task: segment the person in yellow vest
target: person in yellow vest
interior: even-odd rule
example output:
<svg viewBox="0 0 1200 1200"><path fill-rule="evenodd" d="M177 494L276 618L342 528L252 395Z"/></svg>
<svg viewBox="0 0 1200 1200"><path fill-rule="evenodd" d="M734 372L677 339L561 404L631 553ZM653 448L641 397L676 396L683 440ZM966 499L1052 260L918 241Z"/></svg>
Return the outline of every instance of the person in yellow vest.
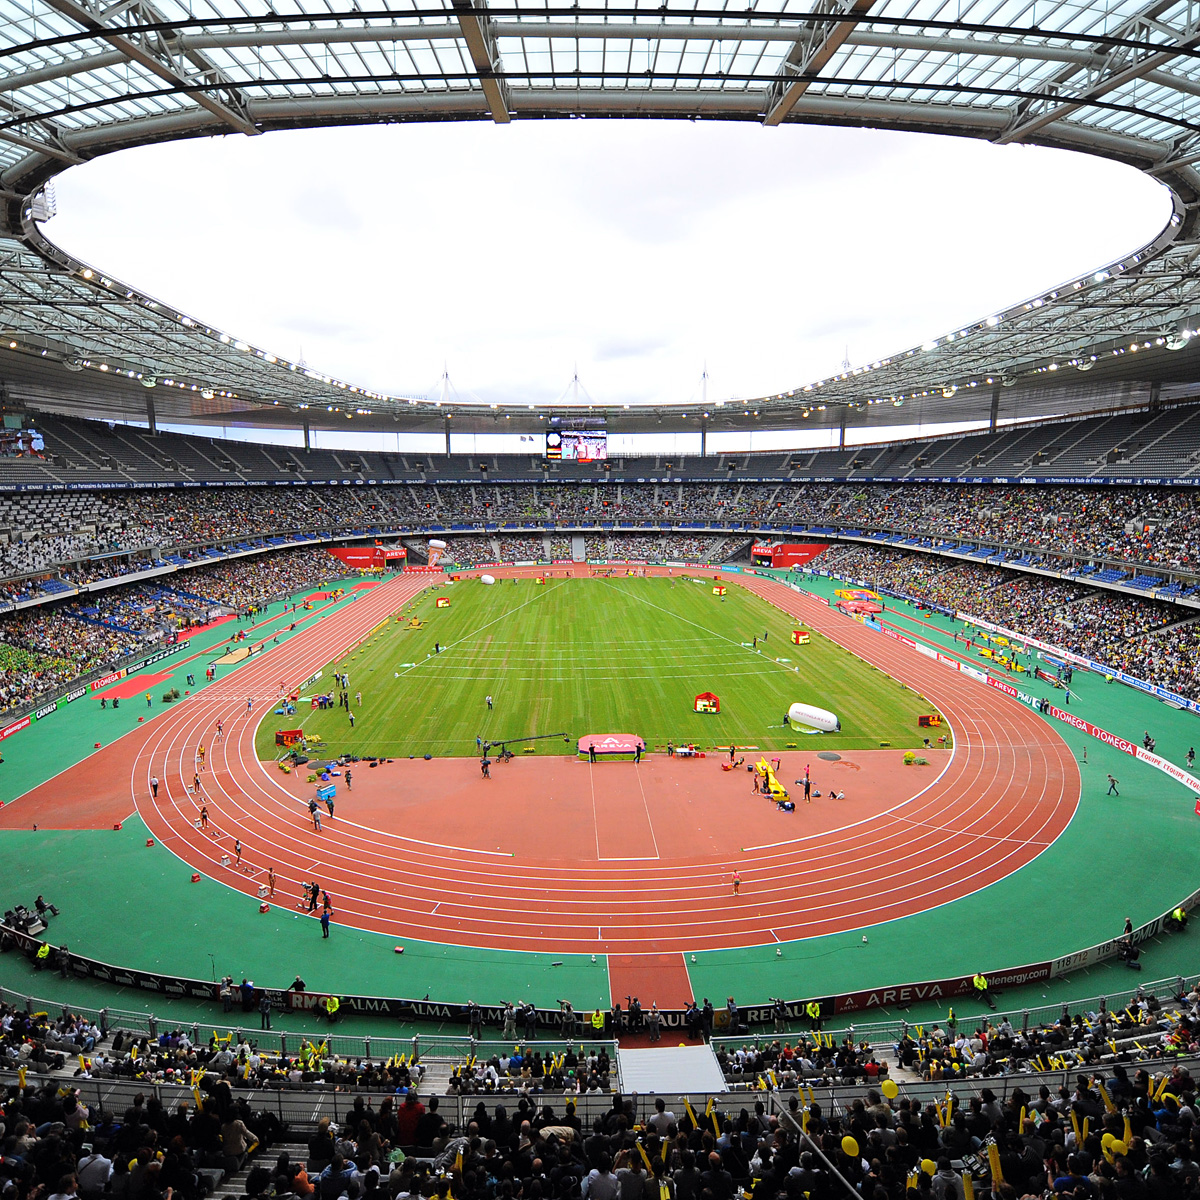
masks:
<svg viewBox="0 0 1200 1200"><path fill-rule="evenodd" d="M591 1013L590 1020L593 1038L602 1039L604 1030L605 1016L604 1010L596 1009Z"/></svg>
<svg viewBox="0 0 1200 1200"><path fill-rule="evenodd" d="M1165 922L1166 929L1171 932L1181 932L1186 926L1188 918L1186 913L1181 906L1175 908L1169 915Z"/></svg>
<svg viewBox="0 0 1200 1200"><path fill-rule="evenodd" d="M330 994L324 1002L327 1017L331 1025L337 1018L337 1013L340 1007L340 1001L338 997Z"/></svg>
<svg viewBox="0 0 1200 1200"><path fill-rule="evenodd" d="M973 987L976 998L986 1002L990 1009L995 1009L995 1002L989 991L986 977L981 973L977 972L973 978Z"/></svg>
<svg viewBox="0 0 1200 1200"><path fill-rule="evenodd" d="M35 967L39 970L48 963L50 952L50 947L48 943L42 943L39 947L35 955Z"/></svg>
<svg viewBox="0 0 1200 1200"><path fill-rule="evenodd" d="M810 1000L805 1007L805 1012L810 1022L810 1027L812 1031L819 1031L821 1022L821 1011L819 1002L815 1000Z"/></svg>

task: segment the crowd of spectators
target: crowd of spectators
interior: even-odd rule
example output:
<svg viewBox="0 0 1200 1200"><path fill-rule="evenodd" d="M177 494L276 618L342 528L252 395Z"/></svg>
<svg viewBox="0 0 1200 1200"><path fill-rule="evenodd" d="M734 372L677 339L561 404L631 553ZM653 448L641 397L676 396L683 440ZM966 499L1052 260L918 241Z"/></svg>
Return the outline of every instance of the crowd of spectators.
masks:
<svg viewBox="0 0 1200 1200"><path fill-rule="evenodd" d="M489 539L475 536L457 536L443 538L447 544L447 548L439 553L439 561L452 563L464 567L468 567L497 561L495 549Z"/></svg>
<svg viewBox="0 0 1200 1200"><path fill-rule="evenodd" d="M317 587L346 572L324 549L296 548L196 568L172 577L172 584L178 590L183 589L209 603L236 610L244 610L253 605L260 607L268 600L297 592L307 587Z"/></svg>
<svg viewBox="0 0 1200 1200"><path fill-rule="evenodd" d="M536 1048L519 1044L487 1058L476 1057L452 1071L447 1094L464 1095L509 1094L523 1092L577 1094L609 1092L611 1088L613 1069L606 1049L582 1046L577 1050L572 1043L563 1050L542 1052Z"/></svg>
<svg viewBox="0 0 1200 1200"><path fill-rule="evenodd" d="M1065 552L1089 559L1110 559L1155 570L1200 571L1200 506L1186 489L1159 489L917 484L747 484L711 482L576 484L408 484L386 487L281 489L257 487L190 490L183 505L176 490L154 490L5 498L0 504L0 539L7 528L10 540L0 546L0 574L11 576L59 567L77 582L139 569L152 552L188 554L194 547L262 537L292 530L398 529L477 522L678 523L724 521L901 530L943 539L980 538L1043 552ZM100 562L86 561L97 555L124 555Z"/></svg>
<svg viewBox="0 0 1200 1200"><path fill-rule="evenodd" d="M280 1139L284 1127L269 1109L253 1107L230 1087L235 1074L203 1073L197 1087L198 1105L187 1100L170 1111L156 1095L137 1094L123 1109L91 1109L62 1075L41 1079L71 1057L90 1054L136 1064L140 1047L153 1065L157 1047L144 1042L140 1045L117 1034L109 1051L92 1050L105 1040L96 1027L69 1015L54 1023L44 1014L29 1014L4 1006L0 1013L1 1044L6 1066L26 1068L27 1086L9 1086L3 1099L0 1185L10 1200L35 1200L42 1195L87 1200L110 1196L118 1200L202 1200L217 1181L240 1170L255 1147L265 1151Z"/></svg>
<svg viewBox="0 0 1200 1200"><path fill-rule="evenodd" d="M74 680L100 673L188 628L204 623L223 613L260 606L268 600L320 585L343 572L324 550L301 548L197 568L171 576L169 586L155 581L135 583L0 616L0 713L34 704L39 699L67 690Z"/></svg>
<svg viewBox="0 0 1200 1200"><path fill-rule="evenodd" d="M0 616L0 643L72 664L73 674L78 675L103 668L134 653L143 642L141 636L98 623L80 620L57 605L47 605Z"/></svg>
<svg viewBox="0 0 1200 1200"><path fill-rule="evenodd" d="M64 689L78 674L76 664L69 660L52 655L38 653L21 646L16 646L0 641L0 711L29 706L38 696L59 689Z"/></svg>
<svg viewBox="0 0 1200 1200"><path fill-rule="evenodd" d="M1164 1005L1156 995L1139 990L1127 1005L1116 1012L1105 1007L1072 1016L1066 1006L1056 1022L1015 1028L1010 1019L958 1022L951 1007L949 1019L943 1024L906 1031L895 1049L897 1063L929 1080L949 1079L961 1075L999 1076L1016 1071L1055 1069L1064 1060L1076 1066L1107 1065L1132 1056L1144 1060L1200 1051L1200 991L1181 992Z"/></svg>
<svg viewBox="0 0 1200 1200"><path fill-rule="evenodd" d="M1089 588L1084 582L1051 580L975 563L957 561L930 554L856 545L832 547L815 562L818 569L849 578L952 612L961 612L1068 650L1141 679L1160 684L1190 699L1200 699L1200 639L1195 625L1179 625L1190 613L1163 602Z"/></svg>
<svg viewBox="0 0 1200 1200"><path fill-rule="evenodd" d="M854 485L814 491L812 484L787 509L789 515L810 519L813 500L822 497L822 516L838 523L920 530L932 536L972 538L1144 564L1155 568L1195 571L1200 563L1200 508L1188 489L1107 488L909 484L899 485Z"/></svg>
<svg viewBox="0 0 1200 1200"><path fill-rule="evenodd" d="M577 1081L600 1077L606 1053L600 1048L531 1053L521 1047L454 1071L451 1094L502 1093L447 1117L435 1097L420 1100L425 1065L330 1057L314 1038L289 1057L267 1052L248 1039L194 1044L184 1029L133 1037L66 1011L57 1019L0 1004L0 1059L27 1075L3 1094L0 1190L10 1200L201 1200L219 1178L246 1168L245 1200L433 1200L650 1200L736 1200L840 1200L850 1189L863 1200L963 1200L965 1177L998 1200L1052 1196L1067 1200L1195 1200L1200 1194L1200 1124L1196 1082L1176 1056L1200 1051L1200 991L1182 991L1164 1003L1139 992L1122 1011L1098 1010L1023 1029L1004 1019L907 1029L893 1048L894 1068L851 1035L782 1037L718 1049L718 1061L734 1085L784 1093L769 1109L764 1097L733 1093L704 1106L613 1094L595 1119L583 1121L567 1084L561 1107L549 1096L557 1070ZM306 1087L385 1093L377 1105L363 1093L343 1102L338 1122L323 1117L303 1131L289 1130L251 1090ZM90 1108L73 1081L127 1079L147 1084L147 1094ZM942 1084L936 1105L891 1086L892 1070ZM1009 1077L1002 1099L987 1086L988 1079L1029 1068L1055 1073L1027 1082ZM259 1167L252 1152L305 1142L306 1150ZM163 1103L154 1084L195 1085L173 1108ZM981 1077L966 1097L955 1085L967 1076Z"/></svg>
<svg viewBox="0 0 1200 1200"><path fill-rule="evenodd" d="M889 1065L878 1060L870 1045L857 1043L850 1035L837 1039L814 1034L789 1040L776 1039L769 1042L744 1043L740 1046L722 1044L715 1054L727 1081L732 1084L754 1087L764 1083L773 1076L772 1087L787 1091L803 1086L830 1086L848 1083L875 1082L889 1075Z"/></svg>
<svg viewBox="0 0 1200 1200"><path fill-rule="evenodd" d="M527 537L505 536L498 539L500 552L498 561L507 562L544 560L546 556L546 548L542 537ZM568 542L565 547L560 545L561 553L555 552L552 557L570 559L570 547Z"/></svg>

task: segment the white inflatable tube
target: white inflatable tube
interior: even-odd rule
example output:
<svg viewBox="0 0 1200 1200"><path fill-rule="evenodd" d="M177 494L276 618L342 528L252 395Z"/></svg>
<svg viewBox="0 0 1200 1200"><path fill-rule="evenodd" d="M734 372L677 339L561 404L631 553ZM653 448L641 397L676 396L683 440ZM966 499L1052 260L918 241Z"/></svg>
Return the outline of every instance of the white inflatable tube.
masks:
<svg viewBox="0 0 1200 1200"><path fill-rule="evenodd" d="M490 585L495 584L496 580L493 576L486 574L480 576L480 580L483 585Z"/></svg>
<svg viewBox="0 0 1200 1200"><path fill-rule="evenodd" d="M836 715L826 710L814 706L798 703L793 703L788 710L788 719L794 725L806 726L825 732L835 732L840 730L840 720Z"/></svg>
<svg viewBox="0 0 1200 1200"><path fill-rule="evenodd" d="M431 549L441 550L446 548L446 545L445 541L438 539L430 539L428 544Z"/></svg>

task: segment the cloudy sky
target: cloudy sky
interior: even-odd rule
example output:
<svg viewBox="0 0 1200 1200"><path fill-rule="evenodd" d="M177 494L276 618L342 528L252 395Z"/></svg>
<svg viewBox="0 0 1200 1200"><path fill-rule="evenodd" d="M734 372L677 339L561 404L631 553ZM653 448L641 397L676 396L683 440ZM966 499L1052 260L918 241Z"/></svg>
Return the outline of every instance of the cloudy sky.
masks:
<svg viewBox="0 0 1200 1200"><path fill-rule="evenodd" d="M403 395L433 394L445 366L459 396L492 402L553 403L567 390L576 371L587 394L600 404L699 400L701 372L708 367L710 399L761 395L807 382L838 369L846 353L855 364L906 348L1117 256L1154 236L1170 214L1165 190L1130 169L1069 153L919 135L814 128L678 122L538 121L504 127L444 124L295 132L177 143L129 151L69 171L57 180L59 212L46 233L78 256L239 337L371 389Z"/></svg>

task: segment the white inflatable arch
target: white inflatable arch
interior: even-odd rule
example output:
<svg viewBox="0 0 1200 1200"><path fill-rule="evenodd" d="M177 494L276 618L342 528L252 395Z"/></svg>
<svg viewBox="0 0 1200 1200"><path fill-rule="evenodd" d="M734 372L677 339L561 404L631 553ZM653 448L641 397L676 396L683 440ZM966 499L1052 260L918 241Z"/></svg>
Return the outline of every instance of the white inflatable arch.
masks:
<svg viewBox="0 0 1200 1200"><path fill-rule="evenodd" d="M822 732L835 732L840 730L840 720L836 715L826 710L797 702L792 704L788 711L788 718L791 725L804 726L816 729Z"/></svg>

